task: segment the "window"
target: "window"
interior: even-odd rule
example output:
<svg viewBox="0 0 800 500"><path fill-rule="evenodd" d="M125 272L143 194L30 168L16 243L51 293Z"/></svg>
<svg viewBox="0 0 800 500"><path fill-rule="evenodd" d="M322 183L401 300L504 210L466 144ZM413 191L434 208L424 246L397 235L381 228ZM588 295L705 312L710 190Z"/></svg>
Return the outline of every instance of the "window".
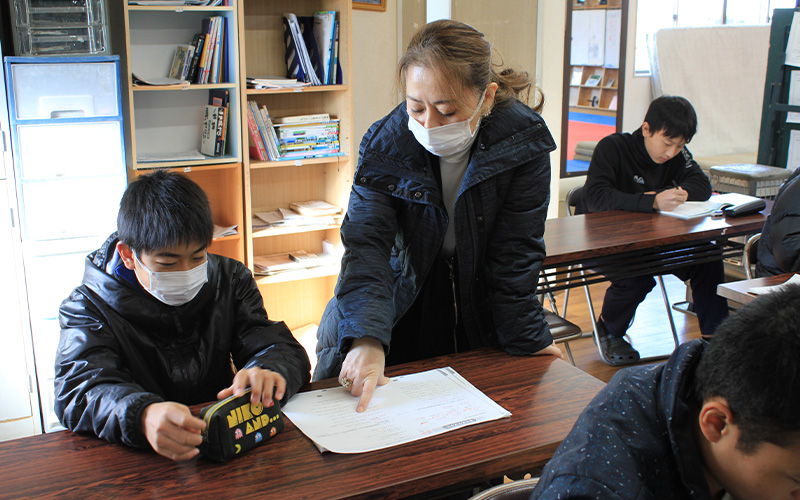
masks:
<svg viewBox="0 0 800 500"><path fill-rule="evenodd" d="M776 8L794 8L797 0L638 0L634 64L634 69L637 74L648 74L650 70L647 41L649 35L663 28L672 27L686 27L741 24L770 24L772 10Z"/></svg>

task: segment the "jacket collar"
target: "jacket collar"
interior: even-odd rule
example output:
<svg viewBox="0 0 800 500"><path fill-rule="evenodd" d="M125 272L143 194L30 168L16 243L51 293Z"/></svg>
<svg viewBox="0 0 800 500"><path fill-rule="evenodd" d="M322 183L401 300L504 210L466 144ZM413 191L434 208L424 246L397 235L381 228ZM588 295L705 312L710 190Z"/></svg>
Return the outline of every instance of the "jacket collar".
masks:
<svg viewBox="0 0 800 500"><path fill-rule="evenodd" d="M138 282L132 282L115 272L119 261L116 245L118 241L117 234L113 233L99 249L89 255L86 260L82 285L101 297L104 303L121 315L137 323L150 327L155 334L166 325L174 324L179 331L180 325L190 324L201 316L203 311L214 298L217 284L212 277L216 275L217 262L212 254L208 254L208 264L209 280L193 300L182 306L175 307L164 304L145 291ZM168 333L174 335L175 330L171 329Z"/></svg>
<svg viewBox="0 0 800 500"><path fill-rule="evenodd" d="M694 498L704 498L709 496L708 486L703 471L703 463L699 448L694 440L693 425L695 399L693 387L696 369L707 345L706 341L697 339L679 346L664 365L659 378L658 404L662 407L670 440L673 444L673 456L683 482Z"/></svg>

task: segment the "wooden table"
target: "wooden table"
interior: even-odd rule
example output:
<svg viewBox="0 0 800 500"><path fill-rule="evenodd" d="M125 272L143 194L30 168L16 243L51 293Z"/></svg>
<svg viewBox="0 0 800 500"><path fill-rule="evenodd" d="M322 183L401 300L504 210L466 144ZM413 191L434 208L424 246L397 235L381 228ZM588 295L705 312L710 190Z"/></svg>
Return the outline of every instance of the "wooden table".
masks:
<svg viewBox="0 0 800 500"><path fill-rule="evenodd" d="M717 294L727 299L743 304L749 303L759 297L748 292L750 287L772 286L782 284L792 277L795 273L784 274L725 283L718 285L717 290Z"/></svg>
<svg viewBox="0 0 800 500"><path fill-rule="evenodd" d="M613 211L548 219L545 228L546 257L542 266L553 291L608 280L609 276L599 273L596 269L613 270L614 279L639 275L668 273L675 269L689 265L720 260L730 256L741 255L743 244L730 241L732 237L760 232L773 202L769 201L763 213L737 218L715 218L709 217L685 220L656 213ZM587 269L584 276L576 275L567 278L567 266L588 263L593 269Z"/></svg>
<svg viewBox="0 0 800 500"><path fill-rule="evenodd" d="M222 465L201 458L177 464L148 451L140 451L70 432L59 432L0 443L0 498L182 498L269 499L400 498L415 495L425 498L455 488L464 488L507 473L535 471L544 465L571 428L581 410L605 384L565 362L550 356L518 358L496 350L483 349L386 368L391 377L450 365L486 395L512 413L511 417L476 425L388 449L353 455L322 454L287 418L284 431L263 446ZM304 389L316 389L337 384L334 379L311 384Z"/></svg>

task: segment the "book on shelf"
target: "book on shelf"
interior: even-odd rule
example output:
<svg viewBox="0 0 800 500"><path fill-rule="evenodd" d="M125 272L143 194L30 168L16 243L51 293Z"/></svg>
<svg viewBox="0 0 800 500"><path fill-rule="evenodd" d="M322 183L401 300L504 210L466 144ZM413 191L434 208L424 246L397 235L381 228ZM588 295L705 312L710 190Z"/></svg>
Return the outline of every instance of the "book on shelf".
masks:
<svg viewBox="0 0 800 500"><path fill-rule="evenodd" d="M168 75L169 78L180 80L186 80L194 51L194 46L187 44L179 44L178 43Z"/></svg>
<svg viewBox="0 0 800 500"><path fill-rule="evenodd" d="M267 212L259 212L254 215L266 225L259 224L259 227L264 228L295 227L304 226L329 226L338 224L334 215L314 216L303 215L289 208L279 208L279 209Z"/></svg>
<svg viewBox="0 0 800 500"><path fill-rule="evenodd" d="M601 75L597 74L591 74L587 79L584 85L586 86L590 86L595 87L599 85L601 81L602 77Z"/></svg>
<svg viewBox="0 0 800 500"><path fill-rule="evenodd" d="M299 88L308 86L311 84L306 82L301 82L294 78L289 78L274 76L250 76L246 77L247 88L258 89L269 89L292 88Z"/></svg>
<svg viewBox="0 0 800 500"><path fill-rule="evenodd" d="M337 215L342 213L342 208L321 200L309 200L311 201L293 202L290 203L289 208L302 215L313 216L318 216Z"/></svg>
<svg viewBox="0 0 800 500"><path fill-rule="evenodd" d="M319 11L314 13L313 20L313 33L320 56L320 61L323 68L323 75L322 82L325 84L330 84L332 80L332 73L334 57L335 29L336 15L336 11Z"/></svg>
<svg viewBox="0 0 800 500"><path fill-rule="evenodd" d="M324 76L322 64L320 60L320 53L313 32L313 26L314 20L313 16L297 16L292 13L284 13L283 18L284 26L285 56L287 67L287 77L293 77L300 81L309 82L313 85L322 85Z"/></svg>
<svg viewBox="0 0 800 500"><path fill-rule="evenodd" d="M216 156L217 140L217 128L220 126L223 119L224 108L217 106L205 105L204 112L201 143L200 152L205 155L210 156Z"/></svg>
<svg viewBox="0 0 800 500"><path fill-rule="evenodd" d="M250 158L259 161L267 161L268 157L266 149L255 119L252 108L248 105L247 110L247 120L249 135L249 150Z"/></svg>
<svg viewBox="0 0 800 500"><path fill-rule="evenodd" d="M277 125L286 124L297 124L324 121L330 121L331 117L328 113L318 113L314 114L299 115L280 117L275 117L272 122Z"/></svg>
<svg viewBox="0 0 800 500"><path fill-rule="evenodd" d="M265 104L259 111L262 118L264 131L269 144L269 151L271 152L270 156L273 161L278 161L281 157L282 151L269 113Z"/></svg>
<svg viewBox="0 0 800 500"><path fill-rule="evenodd" d="M221 156L224 154L227 135L228 120L229 114L229 91L224 89L210 89L208 104L214 106L222 107L222 121L217 123L216 135L215 154L214 156Z"/></svg>
<svg viewBox="0 0 800 500"><path fill-rule="evenodd" d="M186 80L190 82L195 82L197 77L198 68L202 52L206 35L202 33L196 33L193 37L192 44L194 48L193 54L190 62Z"/></svg>
<svg viewBox="0 0 800 500"><path fill-rule="evenodd" d="M237 229L238 225L228 226L220 226L214 223L214 228L213 237L214 239L223 237L228 236L238 235Z"/></svg>

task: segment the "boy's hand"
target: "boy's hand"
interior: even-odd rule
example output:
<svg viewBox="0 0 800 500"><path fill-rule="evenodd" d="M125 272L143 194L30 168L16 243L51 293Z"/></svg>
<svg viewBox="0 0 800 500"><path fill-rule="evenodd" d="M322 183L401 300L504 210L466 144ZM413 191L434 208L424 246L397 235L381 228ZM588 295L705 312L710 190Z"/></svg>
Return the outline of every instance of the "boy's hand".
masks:
<svg viewBox="0 0 800 500"><path fill-rule="evenodd" d="M241 396L249 386L252 388L251 397L251 403L255 403L260 400L265 407L269 407L273 406L273 391L275 399L280 400L283 398L286 388L286 382L283 376L275 372L256 367L247 369L239 370L235 376L231 386L221 391L217 394L218 399L223 399L232 395Z"/></svg>
<svg viewBox="0 0 800 500"><path fill-rule="evenodd" d="M206 426L204 421L192 415L187 406L173 402L162 402L148 405L143 412L141 419L141 427L149 443L158 454L175 461L181 461L191 459L199 453L198 447L202 442L201 432Z"/></svg>
<svg viewBox="0 0 800 500"><path fill-rule="evenodd" d="M688 193L683 189L679 187L667 189L657 194L654 201L654 209L661 211L671 211L687 201L688 197Z"/></svg>

